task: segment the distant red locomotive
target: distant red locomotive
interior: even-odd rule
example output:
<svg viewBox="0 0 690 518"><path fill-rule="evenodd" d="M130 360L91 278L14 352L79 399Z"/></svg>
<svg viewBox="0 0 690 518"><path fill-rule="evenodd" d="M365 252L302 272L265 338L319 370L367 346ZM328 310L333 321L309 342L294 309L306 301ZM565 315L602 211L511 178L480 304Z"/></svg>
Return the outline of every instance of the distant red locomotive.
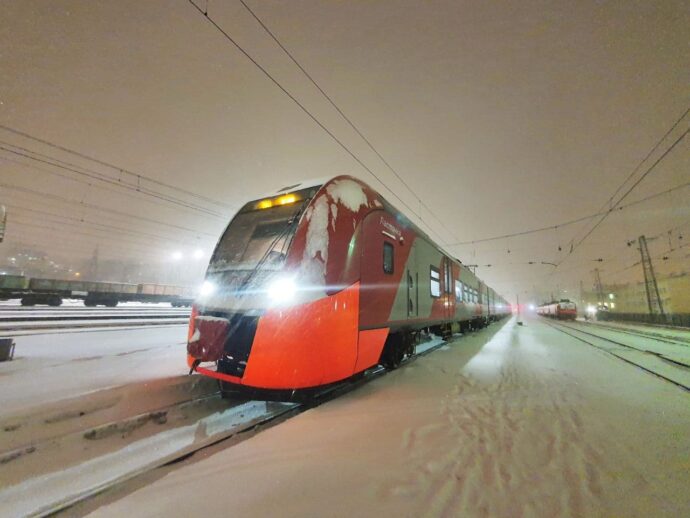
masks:
<svg viewBox="0 0 690 518"><path fill-rule="evenodd" d="M561 320L575 320L577 316L577 307L575 303L567 299L563 299L557 302L555 301L541 305L537 308L537 312L539 315L553 318Z"/></svg>
<svg viewBox="0 0 690 518"><path fill-rule="evenodd" d="M188 363L192 371L218 379L224 392L240 388L290 391L317 387L345 380L378 364L394 369L413 349L420 330L429 329L444 334L472 326L481 326L511 313L509 304L458 261L448 257L433 241L368 185L353 177L339 176L318 184L289 186L268 197L245 204L231 221L214 250L200 296L193 307L188 339Z"/></svg>

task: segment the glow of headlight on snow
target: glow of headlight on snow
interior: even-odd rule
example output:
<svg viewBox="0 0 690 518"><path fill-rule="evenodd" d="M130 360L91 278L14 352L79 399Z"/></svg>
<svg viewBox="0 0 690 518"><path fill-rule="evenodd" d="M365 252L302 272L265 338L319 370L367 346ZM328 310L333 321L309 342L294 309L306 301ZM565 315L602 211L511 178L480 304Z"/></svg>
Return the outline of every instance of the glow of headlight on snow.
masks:
<svg viewBox="0 0 690 518"><path fill-rule="evenodd" d="M178 251L176 251L171 254L171 259L174 261L178 261L182 259L183 257L183 256L182 252Z"/></svg>
<svg viewBox="0 0 690 518"><path fill-rule="evenodd" d="M588 305L586 309L587 313L592 314L596 313L596 307L592 305Z"/></svg>
<svg viewBox="0 0 690 518"><path fill-rule="evenodd" d="M534 304L530 304L529 306L529 310L532 311L536 310L535 309L535 305Z"/></svg>
<svg viewBox="0 0 690 518"><path fill-rule="evenodd" d="M469 373L473 373L479 375L494 374L500 371L505 359L505 356L508 352L510 337L501 335L507 334L502 330L483 346L479 353L472 357L462 370Z"/></svg>

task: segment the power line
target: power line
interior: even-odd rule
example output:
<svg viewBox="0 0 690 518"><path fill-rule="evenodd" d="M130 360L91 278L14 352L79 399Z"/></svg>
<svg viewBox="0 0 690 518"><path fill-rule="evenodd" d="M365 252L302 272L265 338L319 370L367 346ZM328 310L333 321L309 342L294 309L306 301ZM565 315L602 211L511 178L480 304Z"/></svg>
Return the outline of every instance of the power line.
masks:
<svg viewBox="0 0 690 518"><path fill-rule="evenodd" d="M30 228L28 232L14 233L12 240L15 247L22 246L33 249L40 248L46 248L46 245L39 245L35 242L25 243L22 240L27 238L29 232L34 232L46 233L57 240L49 244L50 254L46 253L46 256L57 254L56 250L61 250L75 258L75 253L79 255L88 256L93 252L94 244L102 250L106 249L116 251L118 257L133 259L135 253L138 259L146 258L157 259L163 259L164 255L155 251L150 247L136 243L124 243L117 239L106 239L102 236L65 228L59 223L53 224L48 221L48 226L32 222L18 221L14 220L13 225ZM81 237L83 234L94 239L89 241ZM164 249L174 251L174 247ZM74 242L68 244L70 240Z"/></svg>
<svg viewBox="0 0 690 518"><path fill-rule="evenodd" d="M0 187L12 190L31 194L65 203L75 207L83 207L99 211L107 212L122 216L131 218L177 229L192 233L198 235L204 235L212 237L218 237L214 234L200 231L179 225L164 222L149 218L115 210L96 205L74 200L50 193L46 193L28 188L0 182Z"/></svg>
<svg viewBox="0 0 690 518"><path fill-rule="evenodd" d="M671 127L657 142L643 159L638 164L632 171L622 184L621 183L611 197L603 204L601 210L606 206L610 204L616 195L631 178L637 173L640 168L651 156L659 147L664 140L673 132L678 125L690 112L690 108L688 108L675 122Z"/></svg>
<svg viewBox="0 0 690 518"><path fill-rule="evenodd" d="M558 264L559 266L574 252L577 247L591 235L608 216L610 212L618 206L656 167L685 137L690 131L689 127L666 149L642 175L615 203L607 213L603 215L599 221L572 247L569 252ZM616 191L618 192L647 160L678 124L686 115L690 110L689 108L673 125L655 145L652 149L636 167L628 178Z"/></svg>
<svg viewBox="0 0 690 518"><path fill-rule="evenodd" d="M22 131L0 124L0 128L11 133L24 137L73 155L93 162L117 171L122 174L134 177L139 184L143 180L162 187L217 205L232 208L229 204L180 188L162 181L151 178L140 173L134 172L125 168L93 157L38 137L32 135Z"/></svg>
<svg viewBox="0 0 690 518"><path fill-rule="evenodd" d="M137 197L137 193L133 193L109 188L103 185L95 186L90 182L71 177L71 176L56 171L52 171L41 167L4 156L0 156L0 160L22 166L24 168L41 173L57 176L67 180L86 185L89 187L96 187L104 191L115 193L119 195L131 198L139 202L143 200ZM164 202L154 199L149 201L152 203L163 205Z"/></svg>
<svg viewBox="0 0 690 518"><path fill-rule="evenodd" d="M654 257L653 259L657 259L662 258L674 252L689 247L690 243L689 243L673 248L671 248ZM638 261L626 267L608 274L609 277L623 272L631 269L641 264L641 261Z"/></svg>
<svg viewBox="0 0 690 518"><path fill-rule="evenodd" d="M77 224L71 223L71 225L77 227L86 226L91 227L99 231L109 232L114 230L119 233L145 237L148 239L154 239L165 242L172 243L189 244L188 242L166 236L120 227L103 223L95 222L79 218L61 215L41 210L5 203L5 207L15 209L21 211L25 211L54 218L58 218L69 221L76 222ZM61 222L57 222L63 224L68 224Z"/></svg>
<svg viewBox="0 0 690 518"><path fill-rule="evenodd" d="M61 165L59 160L50 157L52 161L39 158L23 152L10 149L0 145L0 150L38 162L62 169L78 175L83 176L115 186L119 188L129 190L196 211L219 218L226 219L223 214L184 201L146 188L125 183L109 178L106 175L66 162L61 163L70 165ZM66 176L55 172L43 169L46 173L64 177ZM30 150L9 144L10 146L27 151L34 154L39 154ZM72 180L81 182L76 178L66 177ZM78 171L77 167L85 171ZM83 183L91 184L87 182L81 181Z"/></svg>
<svg viewBox="0 0 690 518"><path fill-rule="evenodd" d="M53 220L52 223L59 226L52 226L50 221L48 221L49 226L41 225L32 221L22 221L23 216L19 216L19 219L13 219L13 225L15 225L38 229L50 232L53 238L56 233L62 236L59 243L53 243L50 245L52 250L59 245L64 249L72 253L81 251L83 253L87 254L91 252L92 248L85 244L83 239L76 237L78 235L93 238L97 243L99 247L105 246L114 248L125 257L130 258L133 253L137 253L137 257L162 258L162 254L159 253L146 242L134 241L129 238L117 235L107 234L106 236L83 231L88 229L74 230L65 228L65 226L70 226L74 227L79 226L72 223L66 223ZM76 245L66 245L64 242L64 235L70 239L76 239ZM97 232L107 232L109 231L99 229L89 229ZM173 250L177 247L170 247L169 250ZM126 245L127 249L123 249L123 245Z"/></svg>
<svg viewBox="0 0 690 518"><path fill-rule="evenodd" d="M510 238L547 231L554 230L594 218L603 215L607 215L617 210L620 211L630 207L670 193L680 189L690 187L690 182L686 182L661 192L650 195L630 203L592 214L546 227L542 227L534 229L475 240L452 243L446 243L444 246L450 247L474 244Z"/></svg>
<svg viewBox="0 0 690 518"><path fill-rule="evenodd" d="M22 226L31 227L47 230L50 230L52 234L58 233L73 237L76 235L81 235L105 241L98 241L101 243L105 243L112 244L112 239L105 240L105 236L77 230L68 230L63 227L48 226L42 225L32 222L19 221L15 219L13 224ZM131 241L121 236L116 237L126 244L131 249L139 249L141 254L144 250L144 254L153 256L154 252L151 251L151 247L143 243Z"/></svg>
<svg viewBox="0 0 690 518"><path fill-rule="evenodd" d="M276 79L246 50L226 31L211 17L192 0L187 0L203 17L250 61L276 86L291 100L339 146L401 203L436 235L441 238L429 225L425 223L419 214L414 211L407 203L390 188L352 151L339 139L291 93Z"/></svg>
<svg viewBox="0 0 690 518"><path fill-rule="evenodd" d="M248 5L244 0L239 1L264 30L308 79L338 113L360 137L377 156L404 186L430 214L433 218L437 220L446 231L452 236L457 238L455 235L446 225L422 199L416 193L393 167L376 148L371 142L324 90L286 47L281 43L277 37Z"/></svg>

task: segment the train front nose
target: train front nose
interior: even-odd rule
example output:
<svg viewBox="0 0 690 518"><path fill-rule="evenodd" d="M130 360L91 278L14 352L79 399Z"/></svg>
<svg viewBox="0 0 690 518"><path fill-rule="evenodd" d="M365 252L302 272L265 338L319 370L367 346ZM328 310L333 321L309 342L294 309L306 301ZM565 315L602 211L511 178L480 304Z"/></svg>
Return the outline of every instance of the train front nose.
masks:
<svg viewBox="0 0 690 518"><path fill-rule="evenodd" d="M244 373L256 332L258 317L235 313L211 312L193 316L193 327L187 348L188 354L193 361L204 362L217 362L217 372L241 378Z"/></svg>
<svg viewBox="0 0 690 518"><path fill-rule="evenodd" d="M223 354L224 345L228 337L229 325L229 320L226 318L201 315L196 315L192 317L193 321L193 330L187 345L188 354L196 360L203 362L214 362L220 360Z"/></svg>

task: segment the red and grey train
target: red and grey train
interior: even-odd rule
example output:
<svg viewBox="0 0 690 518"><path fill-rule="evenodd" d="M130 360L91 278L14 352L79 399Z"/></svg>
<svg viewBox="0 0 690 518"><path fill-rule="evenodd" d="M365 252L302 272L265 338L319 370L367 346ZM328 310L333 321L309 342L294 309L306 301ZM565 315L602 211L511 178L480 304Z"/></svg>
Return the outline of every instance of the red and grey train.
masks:
<svg viewBox="0 0 690 518"><path fill-rule="evenodd" d="M482 326L511 313L509 304L456 259L450 258L425 234L367 184L351 176L340 176L312 185L297 184L243 206L229 224L214 250L200 295L193 307L189 326L188 363L192 371L218 379L224 392L240 389L290 391L319 387L351 378L378 364L393 368L414 351L415 340L424 329L448 335L460 329Z"/></svg>
<svg viewBox="0 0 690 518"><path fill-rule="evenodd" d="M575 303L567 299L563 299L559 301L554 301L541 305L537 308L537 312L539 315L553 318L561 320L575 320L577 316L577 307Z"/></svg>

